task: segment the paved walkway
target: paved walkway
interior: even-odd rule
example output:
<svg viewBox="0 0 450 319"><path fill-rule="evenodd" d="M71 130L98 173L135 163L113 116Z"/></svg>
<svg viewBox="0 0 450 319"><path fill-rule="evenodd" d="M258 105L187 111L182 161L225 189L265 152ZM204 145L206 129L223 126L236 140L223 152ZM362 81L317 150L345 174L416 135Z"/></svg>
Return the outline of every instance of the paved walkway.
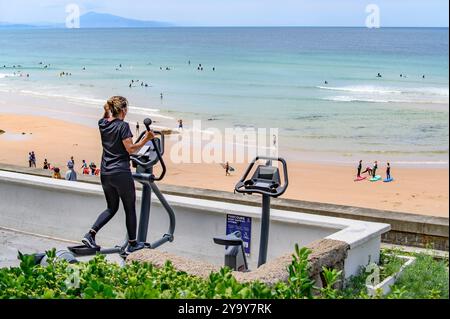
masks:
<svg viewBox="0 0 450 319"><path fill-rule="evenodd" d="M0 268L9 267L17 267L20 263L17 257L19 251L25 254L42 253L53 248L57 250L67 250L67 246L80 244L74 242L57 239L54 239L27 233L20 232L2 228L0 228ZM107 258L108 260L122 264L122 259L117 255L109 255ZM93 257L84 257L82 258L77 258L81 261L86 261Z"/></svg>

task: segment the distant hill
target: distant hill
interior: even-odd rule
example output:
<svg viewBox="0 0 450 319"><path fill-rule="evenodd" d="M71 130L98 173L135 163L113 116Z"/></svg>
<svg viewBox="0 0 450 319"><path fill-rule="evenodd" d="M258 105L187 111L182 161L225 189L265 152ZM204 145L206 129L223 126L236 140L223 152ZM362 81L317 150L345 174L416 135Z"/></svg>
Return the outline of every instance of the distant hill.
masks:
<svg viewBox="0 0 450 319"><path fill-rule="evenodd" d="M80 27L83 28L143 28L166 27L174 26L170 23L157 21L146 21L130 19L114 15L92 12L88 12L80 17ZM41 23L38 25L15 24L0 22L0 29L18 29L41 28L65 28L65 23L61 23L57 24L53 23Z"/></svg>
<svg viewBox="0 0 450 319"><path fill-rule="evenodd" d="M85 14L80 17L80 27L83 28L137 28L160 27L165 27L172 26L172 24L164 22L154 21L145 21L130 19L118 16L93 12L90 12Z"/></svg>
<svg viewBox="0 0 450 319"><path fill-rule="evenodd" d="M0 21L0 29L24 29L35 28L35 26L23 24L17 24L1 23Z"/></svg>

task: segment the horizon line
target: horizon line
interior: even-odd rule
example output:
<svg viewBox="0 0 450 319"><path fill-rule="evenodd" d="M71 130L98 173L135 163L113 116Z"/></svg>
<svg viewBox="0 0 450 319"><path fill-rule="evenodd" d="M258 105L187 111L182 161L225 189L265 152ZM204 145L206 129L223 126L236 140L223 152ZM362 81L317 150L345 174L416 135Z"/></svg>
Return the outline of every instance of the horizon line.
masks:
<svg viewBox="0 0 450 319"><path fill-rule="evenodd" d="M367 28L365 25L355 26L327 25L178 25L172 24L174 25L162 26L155 26L133 27L81 27L78 29L142 29L165 28ZM13 28L14 26L27 28L25 27L40 29L66 29L63 27L64 23L57 23L45 25L36 25L25 23L14 23L4 22L0 21L0 29L4 27L8 27ZM378 28L374 28L372 29L395 28L434 28L449 29L449 26L381 26Z"/></svg>

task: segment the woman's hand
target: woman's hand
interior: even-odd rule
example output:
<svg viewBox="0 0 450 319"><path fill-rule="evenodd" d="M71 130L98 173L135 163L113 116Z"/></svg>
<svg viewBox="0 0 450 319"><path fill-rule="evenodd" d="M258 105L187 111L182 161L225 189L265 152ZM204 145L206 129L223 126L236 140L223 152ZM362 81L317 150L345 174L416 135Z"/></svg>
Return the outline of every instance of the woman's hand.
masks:
<svg viewBox="0 0 450 319"><path fill-rule="evenodd" d="M144 139L146 143L147 142L155 138L155 135L153 131L146 131L144 136L143 139L143 141Z"/></svg>
<svg viewBox="0 0 450 319"><path fill-rule="evenodd" d="M138 152L146 143L155 138L154 132L150 131L146 131L145 135L143 137L138 143L134 144L132 138L128 138L122 141L126 149L129 154L134 154Z"/></svg>

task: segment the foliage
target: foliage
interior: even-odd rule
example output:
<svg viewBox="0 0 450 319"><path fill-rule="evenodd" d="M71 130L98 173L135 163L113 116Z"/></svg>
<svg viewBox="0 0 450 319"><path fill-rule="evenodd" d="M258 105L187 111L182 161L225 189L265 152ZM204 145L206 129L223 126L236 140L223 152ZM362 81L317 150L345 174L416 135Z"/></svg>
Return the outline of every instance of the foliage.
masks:
<svg viewBox="0 0 450 319"><path fill-rule="evenodd" d="M415 263L409 267L406 268L396 283L392 288L403 288L404 290L403 298L412 299L449 299L449 279L448 266L447 262L442 260L436 261L433 256L425 254L417 254Z"/></svg>
<svg viewBox="0 0 450 319"><path fill-rule="evenodd" d="M391 288L391 292L386 296L382 296L380 291L372 298L403 299L448 299L449 295L448 291L449 287L448 260L443 260L437 261L432 254L426 253L407 253L397 249L386 249L381 251L380 259L383 260L380 269L380 276L382 280L396 272L404 261L399 262L398 255L407 255L416 257L416 261L410 266L406 267L402 274ZM345 283L345 288L342 292L342 297L347 299L354 298L366 299L370 298L365 287L365 283L368 275L363 266L357 275L352 277Z"/></svg>
<svg viewBox="0 0 450 319"><path fill-rule="evenodd" d="M234 278L229 268L224 268L204 279L177 271L169 261L161 269L147 263L131 263L122 267L117 264L108 262L104 256L98 255L87 262L70 265L65 260L57 260L55 250L46 252L47 266L35 265L35 256L19 254L20 265L15 268L0 269L0 299L211 299L304 299L322 298L329 299L354 298L369 299L365 287L366 274L362 268L359 275L346 282L346 288L340 292L334 288L342 276L342 271L324 268L322 275L324 288L314 287L315 282L309 277L309 269L308 258L311 251L296 245L291 264L287 268L289 275L287 282L279 282L271 286L259 282L241 283ZM418 256L415 264L407 268L388 296L383 296L380 292L374 298L448 298L448 266L445 261L437 262L431 256L423 255Z"/></svg>

